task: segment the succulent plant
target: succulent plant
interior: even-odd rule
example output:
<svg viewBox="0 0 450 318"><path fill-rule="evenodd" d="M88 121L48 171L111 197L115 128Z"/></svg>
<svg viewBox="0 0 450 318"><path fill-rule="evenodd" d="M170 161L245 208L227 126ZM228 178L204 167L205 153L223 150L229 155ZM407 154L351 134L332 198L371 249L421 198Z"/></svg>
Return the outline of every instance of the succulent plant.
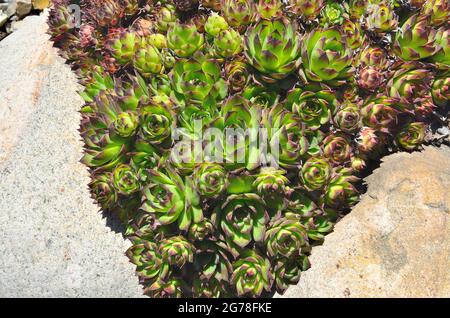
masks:
<svg viewBox="0 0 450 318"><path fill-rule="evenodd" d="M404 148L403 149L411 151L417 149L423 142L425 137L425 133L426 127L424 123L420 122L414 122L407 125L396 137L396 141L400 147Z"/></svg>
<svg viewBox="0 0 450 318"><path fill-rule="evenodd" d="M123 222L125 235L132 243L126 255L134 265L145 295L156 298L191 297L268 297L298 283L302 272L311 267L308 260L312 247L321 244L344 214L359 201L363 186L359 178L368 174L384 154L395 151L415 151L434 140L433 133L443 131L448 124L450 50L447 0L348 0L342 1L282 0L105 0L99 1L55 0L48 16L49 34L60 54L71 66L83 87L80 131L85 150L82 161L91 169L91 194L100 207ZM81 21L75 21L70 9L71 3L81 7Z"/></svg>
<svg viewBox="0 0 450 318"><path fill-rule="evenodd" d="M205 25L205 31L210 35L214 37L218 35L221 31L227 30L229 27L228 23L226 21L223 17L218 15L217 13L213 13L208 19Z"/></svg>
<svg viewBox="0 0 450 318"><path fill-rule="evenodd" d="M174 51L177 56L182 57L188 57L193 55L196 51L200 49L204 42L204 38L202 34L197 31L197 27L193 24L189 25L185 24L176 23L168 29L167 34L167 43L169 48Z"/></svg>
<svg viewBox="0 0 450 318"><path fill-rule="evenodd" d="M359 199L359 195L354 185L358 178L349 174L352 173L343 167L335 176L330 182L327 187L325 192L324 199L325 204L331 207L342 206L352 206L357 203Z"/></svg>
<svg viewBox="0 0 450 318"><path fill-rule="evenodd" d="M307 20L312 20L316 19L320 12L324 4L324 0L289 0L289 5L288 7L290 11L305 18Z"/></svg>
<svg viewBox="0 0 450 318"><path fill-rule="evenodd" d="M223 99L227 93L227 86L224 80L220 76L220 67L212 60L208 60L201 56L200 58L187 61L188 62L182 61L176 63L171 74L174 91L184 96L188 101L201 104L207 97L211 97L215 99Z"/></svg>
<svg viewBox="0 0 450 318"><path fill-rule="evenodd" d="M281 257L290 258L301 253L301 248L308 244L308 239L306 229L294 215L289 214L284 217L276 220L271 224L269 226L265 236L265 240L267 247L267 252L270 257Z"/></svg>
<svg viewBox="0 0 450 318"><path fill-rule="evenodd" d="M399 112L397 108L400 102L397 98L390 98L383 95L379 95L367 101L365 105L362 107L361 112L363 120L363 124L368 127L384 132L389 132L392 125L396 123Z"/></svg>
<svg viewBox="0 0 450 318"><path fill-rule="evenodd" d="M424 15L429 15L431 23L436 26L440 26L449 21L450 17L450 5L448 1L442 0L429 0L423 3L422 11Z"/></svg>
<svg viewBox="0 0 450 318"><path fill-rule="evenodd" d="M164 61L160 51L154 46L147 43L144 47L138 49L133 59L133 65L138 72L144 77L148 78L152 76L152 74L161 74L164 70Z"/></svg>
<svg viewBox="0 0 450 318"><path fill-rule="evenodd" d="M242 51L242 41L241 37L239 33L233 29L224 30L219 33L214 39L214 47L215 51L220 57L229 58L234 56L238 54Z"/></svg>
<svg viewBox="0 0 450 318"><path fill-rule="evenodd" d="M233 273L231 279L235 287L238 296L252 296L250 297L260 296L264 289L267 291L271 289L273 279L271 274L267 269L271 267L269 261L253 251L247 251L242 256L242 257L233 264Z"/></svg>
<svg viewBox="0 0 450 318"><path fill-rule="evenodd" d="M359 107L357 104L350 102L346 102L340 106L334 117L334 123L338 129L346 133L352 133L356 131L360 128L361 124L361 112Z"/></svg>
<svg viewBox="0 0 450 318"><path fill-rule="evenodd" d="M331 114L335 111L336 103L336 99L331 89L324 85L309 85L302 89L296 88L290 91L287 96L287 102L286 107L294 113L298 115L302 122L306 123L309 129L315 130L320 128L323 125L329 122L331 118Z"/></svg>
<svg viewBox="0 0 450 318"><path fill-rule="evenodd" d="M409 107L414 109L414 106L423 106L427 104L432 105L432 98L430 93L432 82L434 78L433 73L429 70L420 68L420 65L413 63L406 63L399 67L391 78L387 86L391 96L400 100L400 102L406 105L413 105Z"/></svg>
<svg viewBox="0 0 450 318"><path fill-rule="evenodd" d="M304 74L308 80L316 82L325 82L334 85L340 85L344 83L346 79L352 75L353 70L351 66L353 52L347 42L345 35L337 29L315 29L304 38L302 50L302 54Z"/></svg>
<svg viewBox="0 0 450 318"><path fill-rule="evenodd" d="M333 2L329 1L331 2L327 2L321 12L321 25L325 27L327 27L335 25L342 25L344 21L345 9L342 4L341 4L337 2Z"/></svg>
<svg viewBox="0 0 450 318"><path fill-rule="evenodd" d="M233 27L240 28L241 30L250 24L255 20L255 3L250 0L221 0L221 5L223 14L229 25Z"/></svg>
<svg viewBox="0 0 450 318"><path fill-rule="evenodd" d="M208 198L218 196L226 190L228 181L227 174L225 170L221 165L204 163L197 167L194 173L194 178L198 192L203 196Z"/></svg>
<svg viewBox="0 0 450 318"><path fill-rule="evenodd" d="M257 25L248 29L245 39L245 54L249 63L263 74L264 79L269 82L284 78L297 69L300 63L300 45L299 36L296 31L296 24L284 19L271 21L265 20L260 21Z"/></svg>
<svg viewBox="0 0 450 318"><path fill-rule="evenodd" d="M377 33L382 34L393 31L397 27L398 23L398 19L396 15L392 6L388 3L384 1L380 1L380 3L372 3L368 5L367 10L365 22L368 30L373 31Z"/></svg>
<svg viewBox="0 0 450 318"><path fill-rule="evenodd" d="M437 32L430 24L428 16L422 16L417 14L412 16L402 24L400 31L396 33L394 45L394 52L402 59L408 61L419 60L433 56L438 50L438 46L436 42Z"/></svg>
<svg viewBox="0 0 450 318"><path fill-rule="evenodd" d="M259 17L263 18L264 19L270 19L282 16L282 12L281 8L283 4L281 0L259 0L256 4L256 9L258 13Z"/></svg>
<svg viewBox="0 0 450 318"><path fill-rule="evenodd" d="M437 78L434 81L432 87L432 95L434 103L439 106L445 106L448 102L449 99L450 101L450 78L448 75L447 77Z"/></svg>
<svg viewBox="0 0 450 318"><path fill-rule="evenodd" d="M438 65L441 64L445 65L444 69L447 69L450 64L450 29L441 28L437 31L436 38L437 51L435 55L431 56L431 60L437 63Z"/></svg>
<svg viewBox="0 0 450 318"><path fill-rule="evenodd" d="M250 244L252 241L263 242L267 224L269 220L269 216L266 210L265 204L261 197L253 193L245 193L241 194L230 195L222 205L218 205L216 210L213 215L212 219L216 226L221 228L228 244L237 246L243 248Z"/></svg>
<svg viewBox="0 0 450 318"><path fill-rule="evenodd" d="M342 28L346 36L347 42L350 48L354 50L360 48L365 38L364 34L362 31L360 23L349 20L345 20L342 24Z"/></svg>

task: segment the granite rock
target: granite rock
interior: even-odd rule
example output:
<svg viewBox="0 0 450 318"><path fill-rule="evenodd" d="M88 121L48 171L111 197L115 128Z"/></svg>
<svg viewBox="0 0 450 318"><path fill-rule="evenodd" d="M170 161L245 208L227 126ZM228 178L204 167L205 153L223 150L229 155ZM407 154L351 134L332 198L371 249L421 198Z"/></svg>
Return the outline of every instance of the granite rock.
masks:
<svg viewBox="0 0 450 318"><path fill-rule="evenodd" d="M336 227L334 232L326 237L324 245L313 248L311 259L312 268L304 273L298 285L290 288L283 297L450 297L450 148L444 146L440 148L427 147L423 152L395 154L385 158L380 168L367 178L368 192L364 194L362 200Z"/></svg>
<svg viewBox="0 0 450 318"><path fill-rule="evenodd" d="M79 162L82 155L82 144L78 131L80 116L78 112L84 101L76 94L78 88L75 77L67 65L58 57L46 34L45 16L30 16L25 19L19 29L0 43L0 163L0 297L138 297L142 295L142 290L134 273L135 268L124 254L129 245L119 232L113 231L90 197L88 189L89 175L86 167Z"/></svg>

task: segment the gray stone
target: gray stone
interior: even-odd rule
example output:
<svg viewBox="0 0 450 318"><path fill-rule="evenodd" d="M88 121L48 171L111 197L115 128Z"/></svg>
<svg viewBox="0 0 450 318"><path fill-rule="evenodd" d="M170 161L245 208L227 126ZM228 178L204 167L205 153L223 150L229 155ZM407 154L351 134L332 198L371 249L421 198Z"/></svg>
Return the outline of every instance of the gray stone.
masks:
<svg viewBox="0 0 450 318"><path fill-rule="evenodd" d="M311 259L312 268L304 273L298 285L290 288L283 297L450 297L450 194L450 148L445 146L438 148L427 147L424 151L411 154L400 153L384 158L382 165L367 179L368 191L350 214L337 224L334 232L326 237L324 245L313 248Z"/></svg>
<svg viewBox="0 0 450 318"><path fill-rule="evenodd" d="M4 25L7 21L8 20L8 16L4 13L0 11L0 27Z"/></svg>
<svg viewBox="0 0 450 318"><path fill-rule="evenodd" d="M10 17L16 14L17 6L17 2L14 0L9 3L7 8L6 13L8 16L9 17Z"/></svg>
<svg viewBox="0 0 450 318"><path fill-rule="evenodd" d="M71 71L57 55L46 35L45 17L33 16L25 19L19 30L0 43L0 163L0 297L141 297L142 290L134 273L135 268L123 254L130 244L119 233L112 231L90 197L87 186L89 177L86 167L78 162L82 155L82 145L78 131L80 116L78 112L83 102L76 92L79 88Z"/></svg>
<svg viewBox="0 0 450 318"><path fill-rule="evenodd" d="M7 13L10 17L11 16L15 14L20 17L22 18L30 13L33 7L32 2L31 0L12 0L9 5L8 8Z"/></svg>

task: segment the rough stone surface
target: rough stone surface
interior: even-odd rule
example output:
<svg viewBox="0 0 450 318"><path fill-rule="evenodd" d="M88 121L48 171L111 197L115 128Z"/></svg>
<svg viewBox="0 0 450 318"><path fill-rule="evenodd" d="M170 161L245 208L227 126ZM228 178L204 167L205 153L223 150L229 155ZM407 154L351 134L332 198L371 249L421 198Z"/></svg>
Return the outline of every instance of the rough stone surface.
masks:
<svg viewBox="0 0 450 318"><path fill-rule="evenodd" d="M440 149L428 147L424 152L410 154L400 153L385 158L380 168L367 178L368 190L361 201L350 214L337 224L334 232L326 237L324 245L313 249L311 260L312 268L304 273L298 285L290 288L283 297L450 297L450 148L444 146Z"/></svg>
<svg viewBox="0 0 450 318"><path fill-rule="evenodd" d="M1 10L0 12L0 27L4 25L7 21L8 20L8 16L4 13Z"/></svg>
<svg viewBox="0 0 450 318"><path fill-rule="evenodd" d="M70 70L56 54L46 35L45 18L34 16L25 19L19 30L0 43L0 181L0 297L138 297L143 295L133 268L124 254L128 244L121 235L112 231L90 198L87 186L89 179L87 170L79 161L83 151L78 131L80 117L77 111L83 102L76 94L76 81Z"/></svg>
<svg viewBox="0 0 450 318"><path fill-rule="evenodd" d="M15 14L20 17L23 17L27 15L31 12L32 8L32 4L31 0L12 0L8 9L9 12Z"/></svg>

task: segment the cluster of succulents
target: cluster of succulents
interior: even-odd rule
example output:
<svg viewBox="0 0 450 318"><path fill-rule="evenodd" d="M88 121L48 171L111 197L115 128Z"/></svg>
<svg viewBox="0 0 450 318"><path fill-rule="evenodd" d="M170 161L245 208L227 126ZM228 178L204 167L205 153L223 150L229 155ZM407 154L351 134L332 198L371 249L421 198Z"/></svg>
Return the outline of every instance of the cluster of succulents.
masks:
<svg viewBox="0 0 450 318"><path fill-rule="evenodd" d="M312 246L320 244L336 223L360 198L360 178L372 163L389 152L418 150L424 144L433 123L446 120L449 111L450 55L449 4L447 0L410 1L406 0L331 1L321 0L54 0L48 23L52 40L77 74L84 89L82 95L86 103L82 110L81 134L85 144L84 162L92 171L92 194L104 211L117 214L126 226L126 235L133 243L127 254L135 265L146 295L153 297L264 297L298 282L301 272L309 268L308 257ZM196 126L200 121L201 129L213 128L220 131L228 129L265 130L270 148L278 147L277 165L267 163L246 138L221 149L225 158L244 152L243 160L219 162L201 156L192 145L203 145ZM174 131L183 128L185 151L172 151L181 144L174 140ZM75 21L69 5L80 5L82 21Z"/></svg>

